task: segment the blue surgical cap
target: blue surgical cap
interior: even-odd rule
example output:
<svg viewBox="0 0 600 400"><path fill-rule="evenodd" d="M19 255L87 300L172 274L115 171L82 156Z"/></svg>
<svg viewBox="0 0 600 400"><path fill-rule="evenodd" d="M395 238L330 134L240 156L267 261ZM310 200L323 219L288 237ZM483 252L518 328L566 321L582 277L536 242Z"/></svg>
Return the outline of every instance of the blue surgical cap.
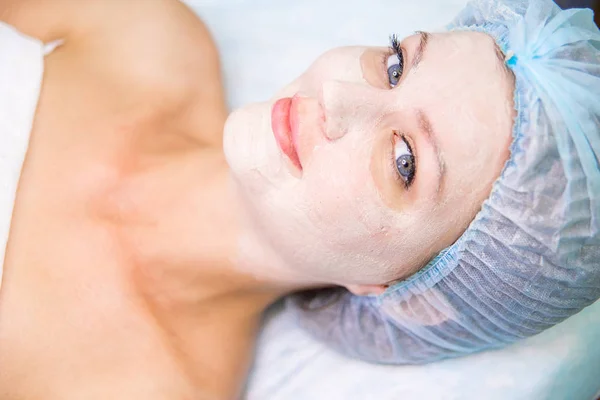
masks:
<svg viewBox="0 0 600 400"><path fill-rule="evenodd" d="M600 298L600 32L593 22L593 13L587 9L562 10L550 0L476 0L468 4L449 26L449 30L481 31L492 36L506 56L506 63L515 76L514 102L516 111L510 157L480 211L462 236L415 275L390 287L382 296L358 297L342 289L323 290L289 297L288 303L302 325L316 336L345 354L380 363L423 363L503 346L546 330L580 311Z"/></svg>

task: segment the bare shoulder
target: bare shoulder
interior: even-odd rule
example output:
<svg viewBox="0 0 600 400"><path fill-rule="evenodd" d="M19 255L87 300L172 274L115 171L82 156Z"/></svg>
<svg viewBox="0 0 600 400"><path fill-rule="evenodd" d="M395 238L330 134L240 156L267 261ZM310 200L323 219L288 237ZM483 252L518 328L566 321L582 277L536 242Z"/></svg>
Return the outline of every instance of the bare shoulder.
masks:
<svg viewBox="0 0 600 400"><path fill-rule="evenodd" d="M213 40L207 28L197 16L178 0L155 0L144 2L137 7L128 7L122 10L116 10L111 16L111 23L99 33L90 38L89 46L101 56L111 57L104 64L116 75L120 75L123 84L135 84L154 92L158 90L165 91L164 95L172 94L182 101L182 94L193 95L209 81L220 81L220 69L218 53ZM103 54L103 47L108 54Z"/></svg>
<svg viewBox="0 0 600 400"><path fill-rule="evenodd" d="M205 25L199 17L178 0L158 0L145 2L155 4L148 7L147 14L137 13L135 9L130 10L131 15L120 15L121 21L118 25L123 27L121 32L107 30L105 40L114 44L110 57L117 62L111 65L114 75L120 77L117 84L129 91L133 84L142 99L146 99L181 123L177 129L199 139L203 142L221 146L223 126L227 113L219 56L213 39ZM103 39L99 36L96 46L101 48ZM128 66L122 71L122 65Z"/></svg>
<svg viewBox="0 0 600 400"><path fill-rule="evenodd" d="M24 33L46 42L62 39L64 43L55 59L71 84L96 91L105 91L110 101L130 104L149 103L165 112L185 112L189 109L198 110L216 120L224 120L226 114L218 53L209 31L195 13L178 0L113 0L91 1L56 0L1 0L0 5L0 19L16 27Z"/></svg>

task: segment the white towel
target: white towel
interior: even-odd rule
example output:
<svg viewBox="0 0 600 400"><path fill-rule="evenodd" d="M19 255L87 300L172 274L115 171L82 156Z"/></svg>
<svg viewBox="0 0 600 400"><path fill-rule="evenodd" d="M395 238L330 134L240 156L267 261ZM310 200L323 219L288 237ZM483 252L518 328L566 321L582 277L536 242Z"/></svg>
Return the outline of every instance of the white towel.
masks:
<svg viewBox="0 0 600 400"><path fill-rule="evenodd" d="M15 198L21 172L27 149L40 91L43 72L43 59L46 52L51 51L52 47L47 47L38 41L23 35L7 24L0 22L0 285L2 276L5 252L7 243Z"/></svg>

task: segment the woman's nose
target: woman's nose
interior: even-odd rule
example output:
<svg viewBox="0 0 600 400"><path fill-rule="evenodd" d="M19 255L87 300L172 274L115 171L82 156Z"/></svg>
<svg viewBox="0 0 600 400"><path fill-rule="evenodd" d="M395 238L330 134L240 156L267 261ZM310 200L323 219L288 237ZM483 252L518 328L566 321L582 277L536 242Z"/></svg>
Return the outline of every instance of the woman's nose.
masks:
<svg viewBox="0 0 600 400"><path fill-rule="evenodd" d="M367 84L335 81L328 81L323 84L321 95L321 102L325 116L325 134L329 140L336 140L341 138L347 134L351 129L367 129L376 125L382 107L381 103L386 94L381 90L374 88Z"/></svg>

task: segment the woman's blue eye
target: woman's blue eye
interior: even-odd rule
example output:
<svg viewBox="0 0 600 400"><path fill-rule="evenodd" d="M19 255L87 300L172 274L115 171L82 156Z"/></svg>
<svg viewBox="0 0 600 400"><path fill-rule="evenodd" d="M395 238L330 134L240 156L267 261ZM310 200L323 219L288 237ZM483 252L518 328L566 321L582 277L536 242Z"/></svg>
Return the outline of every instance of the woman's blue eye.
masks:
<svg viewBox="0 0 600 400"><path fill-rule="evenodd" d="M392 88L396 86L399 82L402 76L404 67L404 59L402 50L399 43L396 35L390 35L390 50L394 53L387 58L387 67L388 79L389 83Z"/></svg>
<svg viewBox="0 0 600 400"><path fill-rule="evenodd" d="M387 68L389 84L392 88L396 86L399 82L402 75L403 69L402 65L398 63L396 56L391 56L388 60L388 70ZM392 62L396 61L395 63Z"/></svg>
<svg viewBox="0 0 600 400"><path fill-rule="evenodd" d="M400 178L402 179L407 187L410 187L414 179L416 171L416 164L414 155L410 146L405 138L401 136L401 140L398 140L394 147L394 156L396 169Z"/></svg>

